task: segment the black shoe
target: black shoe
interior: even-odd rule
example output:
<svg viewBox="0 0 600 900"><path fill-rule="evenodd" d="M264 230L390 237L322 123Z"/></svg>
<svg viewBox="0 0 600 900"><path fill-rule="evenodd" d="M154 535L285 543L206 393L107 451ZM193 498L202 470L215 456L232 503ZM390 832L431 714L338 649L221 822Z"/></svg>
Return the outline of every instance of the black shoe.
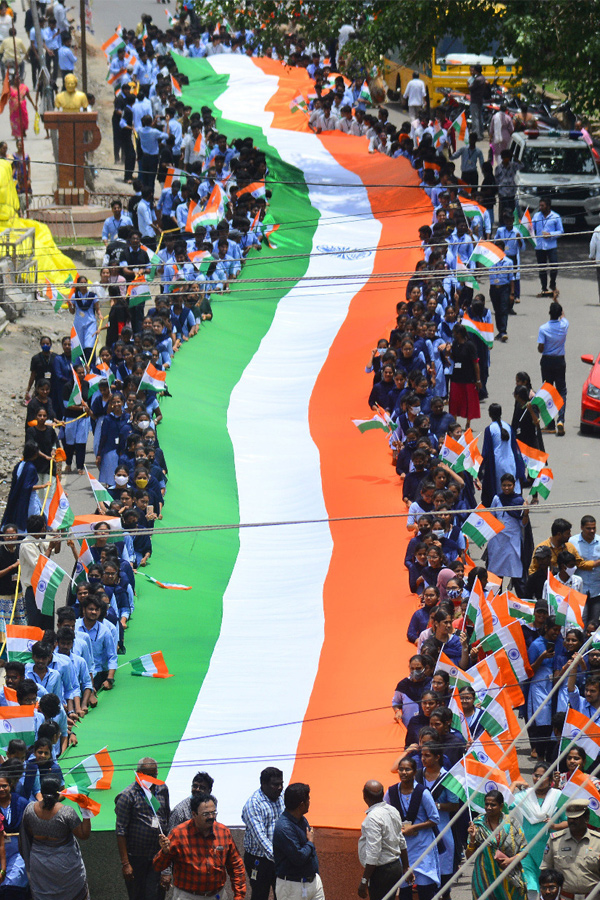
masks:
<svg viewBox="0 0 600 900"><path fill-rule="evenodd" d="M124 644L123 643L119 643L117 649L117 653L118 655L122 655L126 654L126 649Z"/></svg>

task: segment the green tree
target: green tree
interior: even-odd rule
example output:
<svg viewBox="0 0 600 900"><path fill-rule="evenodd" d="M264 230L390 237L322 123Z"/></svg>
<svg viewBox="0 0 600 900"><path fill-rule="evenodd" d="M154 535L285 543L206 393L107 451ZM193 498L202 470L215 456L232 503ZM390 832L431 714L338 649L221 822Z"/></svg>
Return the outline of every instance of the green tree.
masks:
<svg viewBox="0 0 600 900"><path fill-rule="evenodd" d="M347 42L343 56L351 68L368 72L394 47L408 65L423 63L430 58L432 48L448 33L462 38L470 52L480 51L496 40L502 53L518 56L525 77L540 81L550 80L570 96L575 109L593 115L600 92L600 0L507 0L504 4L487 0L324 0L262 0L222 0L197 5L202 21L211 16L216 21L225 18L232 29L243 24L253 29L263 46L273 46L284 51L284 33L299 32L309 41L327 47L344 24L353 25L357 36Z"/></svg>

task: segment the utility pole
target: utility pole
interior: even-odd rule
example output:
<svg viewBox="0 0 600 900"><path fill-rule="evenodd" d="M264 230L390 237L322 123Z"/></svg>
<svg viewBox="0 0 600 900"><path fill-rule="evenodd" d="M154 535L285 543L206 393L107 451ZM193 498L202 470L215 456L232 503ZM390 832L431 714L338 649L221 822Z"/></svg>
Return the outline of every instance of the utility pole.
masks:
<svg viewBox="0 0 600 900"><path fill-rule="evenodd" d="M86 0L80 0L80 15L81 51L82 75L82 90L87 96L87 42L86 19Z"/></svg>

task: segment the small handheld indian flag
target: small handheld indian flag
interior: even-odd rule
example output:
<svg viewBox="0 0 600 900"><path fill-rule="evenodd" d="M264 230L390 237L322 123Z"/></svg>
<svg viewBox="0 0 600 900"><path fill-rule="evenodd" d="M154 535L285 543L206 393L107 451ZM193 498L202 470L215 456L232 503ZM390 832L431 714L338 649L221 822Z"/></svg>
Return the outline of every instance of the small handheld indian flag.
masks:
<svg viewBox="0 0 600 900"><path fill-rule="evenodd" d="M62 488L61 482L57 479L53 496L48 511L48 527L55 530L66 529L72 525L74 520L74 514L70 506L66 492Z"/></svg>
<svg viewBox="0 0 600 900"><path fill-rule="evenodd" d="M480 291L480 286L472 272L461 259L459 255L457 255L457 263L456 272L458 281L469 285L475 290Z"/></svg>
<svg viewBox="0 0 600 900"><path fill-rule="evenodd" d="M492 242L488 241L479 241L474 250L471 256L471 261L478 263L487 268L489 268L500 262L505 256L504 252Z"/></svg>
<svg viewBox="0 0 600 900"><path fill-rule="evenodd" d="M362 84L358 100L368 105L372 105L372 99L370 90L366 80Z"/></svg>
<svg viewBox="0 0 600 900"><path fill-rule="evenodd" d="M450 436L446 434L440 453L441 458L445 462L456 472L462 471L463 467L462 463L464 459L465 448Z"/></svg>
<svg viewBox="0 0 600 900"><path fill-rule="evenodd" d="M535 479L546 465L548 458L548 454L530 447L517 439L517 445L520 451L526 466L529 476Z"/></svg>
<svg viewBox="0 0 600 900"><path fill-rule="evenodd" d="M463 465L463 470L469 473L473 478L477 478L481 464L483 463L483 458L478 448L477 438L474 438L468 445L464 458Z"/></svg>
<svg viewBox="0 0 600 900"><path fill-rule="evenodd" d="M86 819L96 816L100 812L101 806L98 802L90 798L84 793L79 792L78 788L70 786L64 789L59 795L79 806L83 818Z"/></svg>
<svg viewBox="0 0 600 900"><path fill-rule="evenodd" d="M462 802L466 802L476 811L485 812L485 794L492 790L499 790L503 796L505 812L514 804L514 798L509 786L505 774L498 769L487 765L471 757L467 756L457 762L441 779L440 783L457 796Z"/></svg>
<svg viewBox="0 0 600 900"><path fill-rule="evenodd" d="M84 349L81 344L78 336L74 326L72 326L71 331L70 337L71 341L71 357L72 363L84 357Z"/></svg>
<svg viewBox="0 0 600 900"><path fill-rule="evenodd" d="M180 186L185 186L188 175L181 169L173 167L167 167L167 173L164 184L164 189L171 189L174 180L180 181Z"/></svg>
<svg viewBox="0 0 600 900"><path fill-rule="evenodd" d="M459 692L457 687L455 687L448 705L452 715L452 728L459 732L467 742L471 742L471 735L461 702Z"/></svg>
<svg viewBox="0 0 600 900"><path fill-rule="evenodd" d="M500 522L491 514L486 511L483 505L479 504L476 508L476 512L472 513L463 524L461 531L471 540L481 548L493 537L504 529L504 525Z"/></svg>
<svg viewBox="0 0 600 900"><path fill-rule="evenodd" d="M152 792L152 787L157 786L164 785L165 783L153 777L140 772L136 772L135 777L136 782L141 789L147 802L154 812L157 813L160 808L160 801Z"/></svg>
<svg viewBox="0 0 600 900"><path fill-rule="evenodd" d="M72 778L78 791L88 791L92 789L101 790L110 790L114 773L114 765L106 747L105 747L93 755L86 758L71 769L68 773Z"/></svg>
<svg viewBox="0 0 600 900"><path fill-rule="evenodd" d="M257 182L253 182L238 190L237 195L239 197L248 192L256 199L264 198L266 194L266 187L264 182L258 181Z"/></svg>
<svg viewBox="0 0 600 900"><path fill-rule="evenodd" d="M34 592L36 608L44 615L53 615L54 611L55 600L58 590L65 579L70 580L68 574L55 563L44 555L40 555L31 579L31 586Z"/></svg>
<svg viewBox="0 0 600 900"><path fill-rule="evenodd" d="M459 196L458 198L461 205L461 208L463 213L467 219L474 219L480 217L483 221L487 209L472 199Z"/></svg>
<svg viewBox="0 0 600 900"><path fill-rule="evenodd" d="M589 803L589 823L596 828L600 826L600 793L596 787L591 777L579 769L576 769L570 776L568 780L561 790L561 794L557 801L557 806L562 807L575 799L586 799Z"/></svg>
<svg viewBox="0 0 600 900"><path fill-rule="evenodd" d="M145 655L130 661L131 671L131 675L165 679L173 676L168 670L161 651Z"/></svg>
<svg viewBox="0 0 600 900"><path fill-rule="evenodd" d="M600 740L597 723L589 726L590 719L586 715L569 707L566 714L561 737L561 751L565 750L569 743L573 742L585 750L586 758L585 768L588 769L597 759L600 754ZM588 723L587 731L582 731Z"/></svg>
<svg viewBox="0 0 600 900"><path fill-rule="evenodd" d="M474 322L472 318L467 313L463 313L462 322L469 333L473 334L481 340L486 346L490 348L494 346L494 327L492 322Z"/></svg>
<svg viewBox="0 0 600 900"><path fill-rule="evenodd" d="M351 420L361 433L372 430L382 430L389 434L391 432L391 428L382 416L377 414L370 419L364 420L360 419L356 420Z"/></svg>
<svg viewBox="0 0 600 900"><path fill-rule="evenodd" d="M450 680L450 687L456 687L460 690L464 687L472 686L474 681L473 677L463 670L450 660L442 650L439 656L435 667L436 671L445 671L449 676Z"/></svg>
<svg viewBox="0 0 600 900"><path fill-rule="evenodd" d="M493 634L482 641L481 646L485 653L493 653L501 649L505 650L510 664L519 683L525 683L527 679L533 677L533 671L529 662L527 650L520 621L515 620L503 627L495 630Z"/></svg>
<svg viewBox="0 0 600 900"><path fill-rule="evenodd" d="M143 273L139 273L129 285L127 289L127 295L129 302L129 307L131 308L151 300L151 296L146 277Z"/></svg>
<svg viewBox="0 0 600 900"><path fill-rule="evenodd" d="M455 133L458 140L468 141L469 132L468 128L466 115L464 111L453 121L451 128Z"/></svg>
<svg viewBox="0 0 600 900"><path fill-rule="evenodd" d="M171 74L171 85L172 93L178 98L182 98L182 90L180 85L176 78Z"/></svg>
<svg viewBox="0 0 600 900"><path fill-rule="evenodd" d="M514 227L534 248L536 244L531 215L528 207L519 221L519 219L517 210L514 211Z"/></svg>
<svg viewBox="0 0 600 900"><path fill-rule="evenodd" d="M81 406L83 402L81 382L80 383L79 377L73 367L71 365L71 370L73 378L73 387L67 405L68 407L77 406Z"/></svg>
<svg viewBox="0 0 600 900"><path fill-rule="evenodd" d="M152 363L148 363L148 364L140 382L138 390L148 390L156 392L166 391L166 372L158 370Z"/></svg>
<svg viewBox="0 0 600 900"><path fill-rule="evenodd" d="M480 606L484 601L485 595L479 578L476 578L470 593L465 614L465 621L469 620L473 626L475 624L478 614Z"/></svg>
<svg viewBox="0 0 600 900"><path fill-rule="evenodd" d="M538 391L531 401L538 411L541 419L545 427L550 425L564 405L564 401L554 386L545 381L542 386Z"/></svg>
<svg viewBox="0 0 600 900"><path fill-rule="evenodd" d="M31 662L31 648L33 644L43 639L43 630L37 627L23 626L19 626L7 624L6 629L6 647L9 660L26 663Z"/></svg>
<svg viewBox="0 0 600 900"><path fill-rule="evenodd" d="M127 73L127 68L123 67L116 72L110 73L110 71L107 75L107 84L111 86L117 82L121 77Z"/></svg>
<svg viewBox="0 0 600 900"><path fill-rule="evenodd" d="M36 729L34 717L35 710L34 706L6 706L0 708L0 748L6 748L11 740L16 739L24 740L28 747L31 745L35 739Z"/></svg>
<svg viewBox="0 0 600 900"><path fill-rule="evenodd" d="M85 468L88 479L97 504L104 503L109 505L114 500L109 492L97 479L90 474L86 466Z"/></svg>
<svg viewBox="0 0 600 900"><path fill-rule="evenodd" d="M547 467L543 467L535 479L530 491L530 496L538 495L546 499L549 497L553 483L553 474L551 469Z"/></svg>
<svg viewBox="0 0 600 900"><path fill-rule="evenodd" d="M175 583L163 582L146 574L145 572L138 572L137 575L142 574L146 579L155 584L161 588L165 589L186 590L191 590L191 586Z"/></svg>
<svg viewBox="0 0 600 900"><path fill-rule="evenodd" d="M101 45L103 51L108 63L110 61L113 55L117 53L120 48L125 47L125 44L122 38L119 34L116 33Z"/></svg>
<svg viewBox="0 0 600 900"><path fill-rule="evenodd" d="M291 112L295 112L300 111L307 112L307 104L302 94L298 94L290 103L290 108Z"/></svg>
<svg viewBox="0 0 600 900"><path fill-rule="evenodd" d="M89 566L95 562L87 541L84 537L81 542L79 555L77 561L73 578L74 583L76 584L87 581L87 574Z"/></svg>

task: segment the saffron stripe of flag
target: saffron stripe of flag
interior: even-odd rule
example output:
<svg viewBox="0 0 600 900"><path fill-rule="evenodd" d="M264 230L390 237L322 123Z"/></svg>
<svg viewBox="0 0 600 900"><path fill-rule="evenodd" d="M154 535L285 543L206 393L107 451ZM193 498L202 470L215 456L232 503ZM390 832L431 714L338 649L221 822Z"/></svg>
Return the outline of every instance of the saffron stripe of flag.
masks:
<svg viewBox="0 0 600 900"><path fill-rule="evenodd" d="M68 774L70 775L79 791L88 791L92 789L101 790L110 790L114 773L114 765L106 746L93 755L86 758L69 770Z"/></svg>
<svg viewBox="0 0 600 900"><path fill-rule="evenodd" d="M532 399L531 402L539 412L541 420L546 427L550 425L564 405L563 399L553 385L545 382Z"/></svg>
<svg viewBox="0 0 600 900"><path fill-rule="evenodd" d="M494 343L494 328L493 323L483 322L476 322L469 317L465 312L462 317L462 323L465 327L467 331L479 338L489 348L493 347Z"/></svg>
<svg viewBox="0 0 600 900"><path fill-rule="evenodd" d="M79 806L84 819L97 816L101 809L101 804L90 798L86 794L79 792L75 787L66 787L59 795Z"/></svg>
<svg viewBox="0 0 600 900"><path fill-rule="evenodd" d="M74 326L72 326L71 331L70 337L71 341L71 360L74 362L84 357L84 350L81 344L78 336Z"/></svg>
<svg viewBox="0 0 600 900"><path fill-rule="evenodd" d="M539 473L545 466L548 460L548 454L530 447L517 439L517 444L525 463L528 473L532 478L536 478Z"/></svg>
<svg viewBox="0 0 600 900"><path fill-rule="evenodd" d="M102 44L101 47L108 62L111 58L120 48L126 46L121 36L115 33L115 34Z"/></svg>
<svg viewBox="0 0 600 900"><path fill-rule="evenodd" d="M553 485L553 473L551 469L545 466L539 473L535 479L530 491L530 496L538 495L545 499L548 499Z"/></svg>
<svg viewBox="0 0 600 900"><path fill-rule="evenodd" d="M119 78L127 73L127 68L123 67L118 71L114 73L108 73L106 81L108 85L112 86L114 84L119 80Z"/></svg>
<svg viewBox="0 0 600 900"><path fill-rule="evenodd" d="M182 90L180 85L176 78L171 74L171 83L172 93L178 98L182 98Z"/></svg>
<svg viewBox="0 0 600 900"><path fill-rule="evenodd" d="M131 675L159 678L168 678L173 676L168 670L161 651L145 655L130 661L131 671Z"/></svg>
<svg viewBox="0 0 600 900"><path fill-rule="evenodd" d="M478 448L477 438L475 438L468 444L463 461L463 469L471 474L472 478L477 478L481 464L483 463L483 458Z"/></svg>
<svg viewBox="0 0 600 900"><path fill-rule="evenodd" d="M34 591L36 607L44 615L53 615L56 595L63 581L70 578L66 572L55 563L44 555L40 555L36 564L31 580L31 586Z"/></svg>
<svg viewBox="0 0 600 900"><path fill-rule="evenodd" d="M86 466L85 468L89 483L97 504L104 503L109 505L114 500L109 492L97 479L90 474Z"/></svg>
<svg viewBox="0 0 600 900"><path fill-rule="evenodd" d="M485 729L471 745L469 751L480 763L496 768L504 774L510 783L522 780L518 762L518 757L515 747L506 755L502 742L508 737L507 748L512 740L508 732L493 737Z"/></svg>
<svg viewBox="0 0 600 900"><path fill-rule="evenodd" d="M36 729L34 715L35 710L33 706L12 706L0 707L0 748L6 748L11 740L16 739L24 740L29 747L35 739Z"/></svg>
<svg viewBox="0 0 600 900"><path fill-rule="evenodd" d="M35 642L42 641L44 632L40 628L28 626L20 626L7 624L6 629L6 648L9 661L17 661L25 663L31 662L31 648Z"/></svg>
<svg viewBox="0 0 600 900"><path fill-rule="evenodd" d="M142 377L138 390L148 390L156 392L164 391L166 388L166 372L158 370L152 363L148 363L145 371Z"/></svg>
<svg viewBox="0 0 600 900"><path fill-rule="evenodd" d="M164 184L164 189L170 189L174 180L179 180L181 186L185 185L188 176L183 170L173 167L167 167L167 173Z"/></svg>
<svg viewBox="0 0 600 900"><path fill-rule="evenodd" d="M483 505L479 504L476 508L476 512L472 513L463 524L461 531L471 540L481 548L493 537L504 529L504 525L497 520L492 514L486 511Z"/></svg>
<svg viewBox="0 0 600 900"><path fill-rule="evenodd" d="M163 582L143 572L139 573L136 574L142 574L146 579L155 584L161 588L165 589L186 590L192 590L191 586L189 586L177 583Z"/></svg>
<svg viewBox="0 0 600 900"><path fill-rule="evenodd" d="M576 710L569 708L566 713L561 738L561 752L566 749L567 745L572 742L584 749L586 756L585 768L588 769L597 759L600 754L600 742L599 729L600 723L589 724L590 720L588 716ZM589 726L585 732L583 730L587 724Z"/></svg>
<svg viewBox="0 0 600 900"><path fill-rule="evenodd" d="M479 241L474 250L470 258L472 262L479 262L482 266L490 268L499 262L505 257L505 253L492 242L488 241Z"/></svg>
<svg viewBox="0 0 600 900"><path fill-rule="evenodd" d="M48 511L48 527L54 530L67 529L73 524L74 518L74 514L70 506L68 498L66 493L63 489L60 480L57 479L52 499Z"/></svg>

